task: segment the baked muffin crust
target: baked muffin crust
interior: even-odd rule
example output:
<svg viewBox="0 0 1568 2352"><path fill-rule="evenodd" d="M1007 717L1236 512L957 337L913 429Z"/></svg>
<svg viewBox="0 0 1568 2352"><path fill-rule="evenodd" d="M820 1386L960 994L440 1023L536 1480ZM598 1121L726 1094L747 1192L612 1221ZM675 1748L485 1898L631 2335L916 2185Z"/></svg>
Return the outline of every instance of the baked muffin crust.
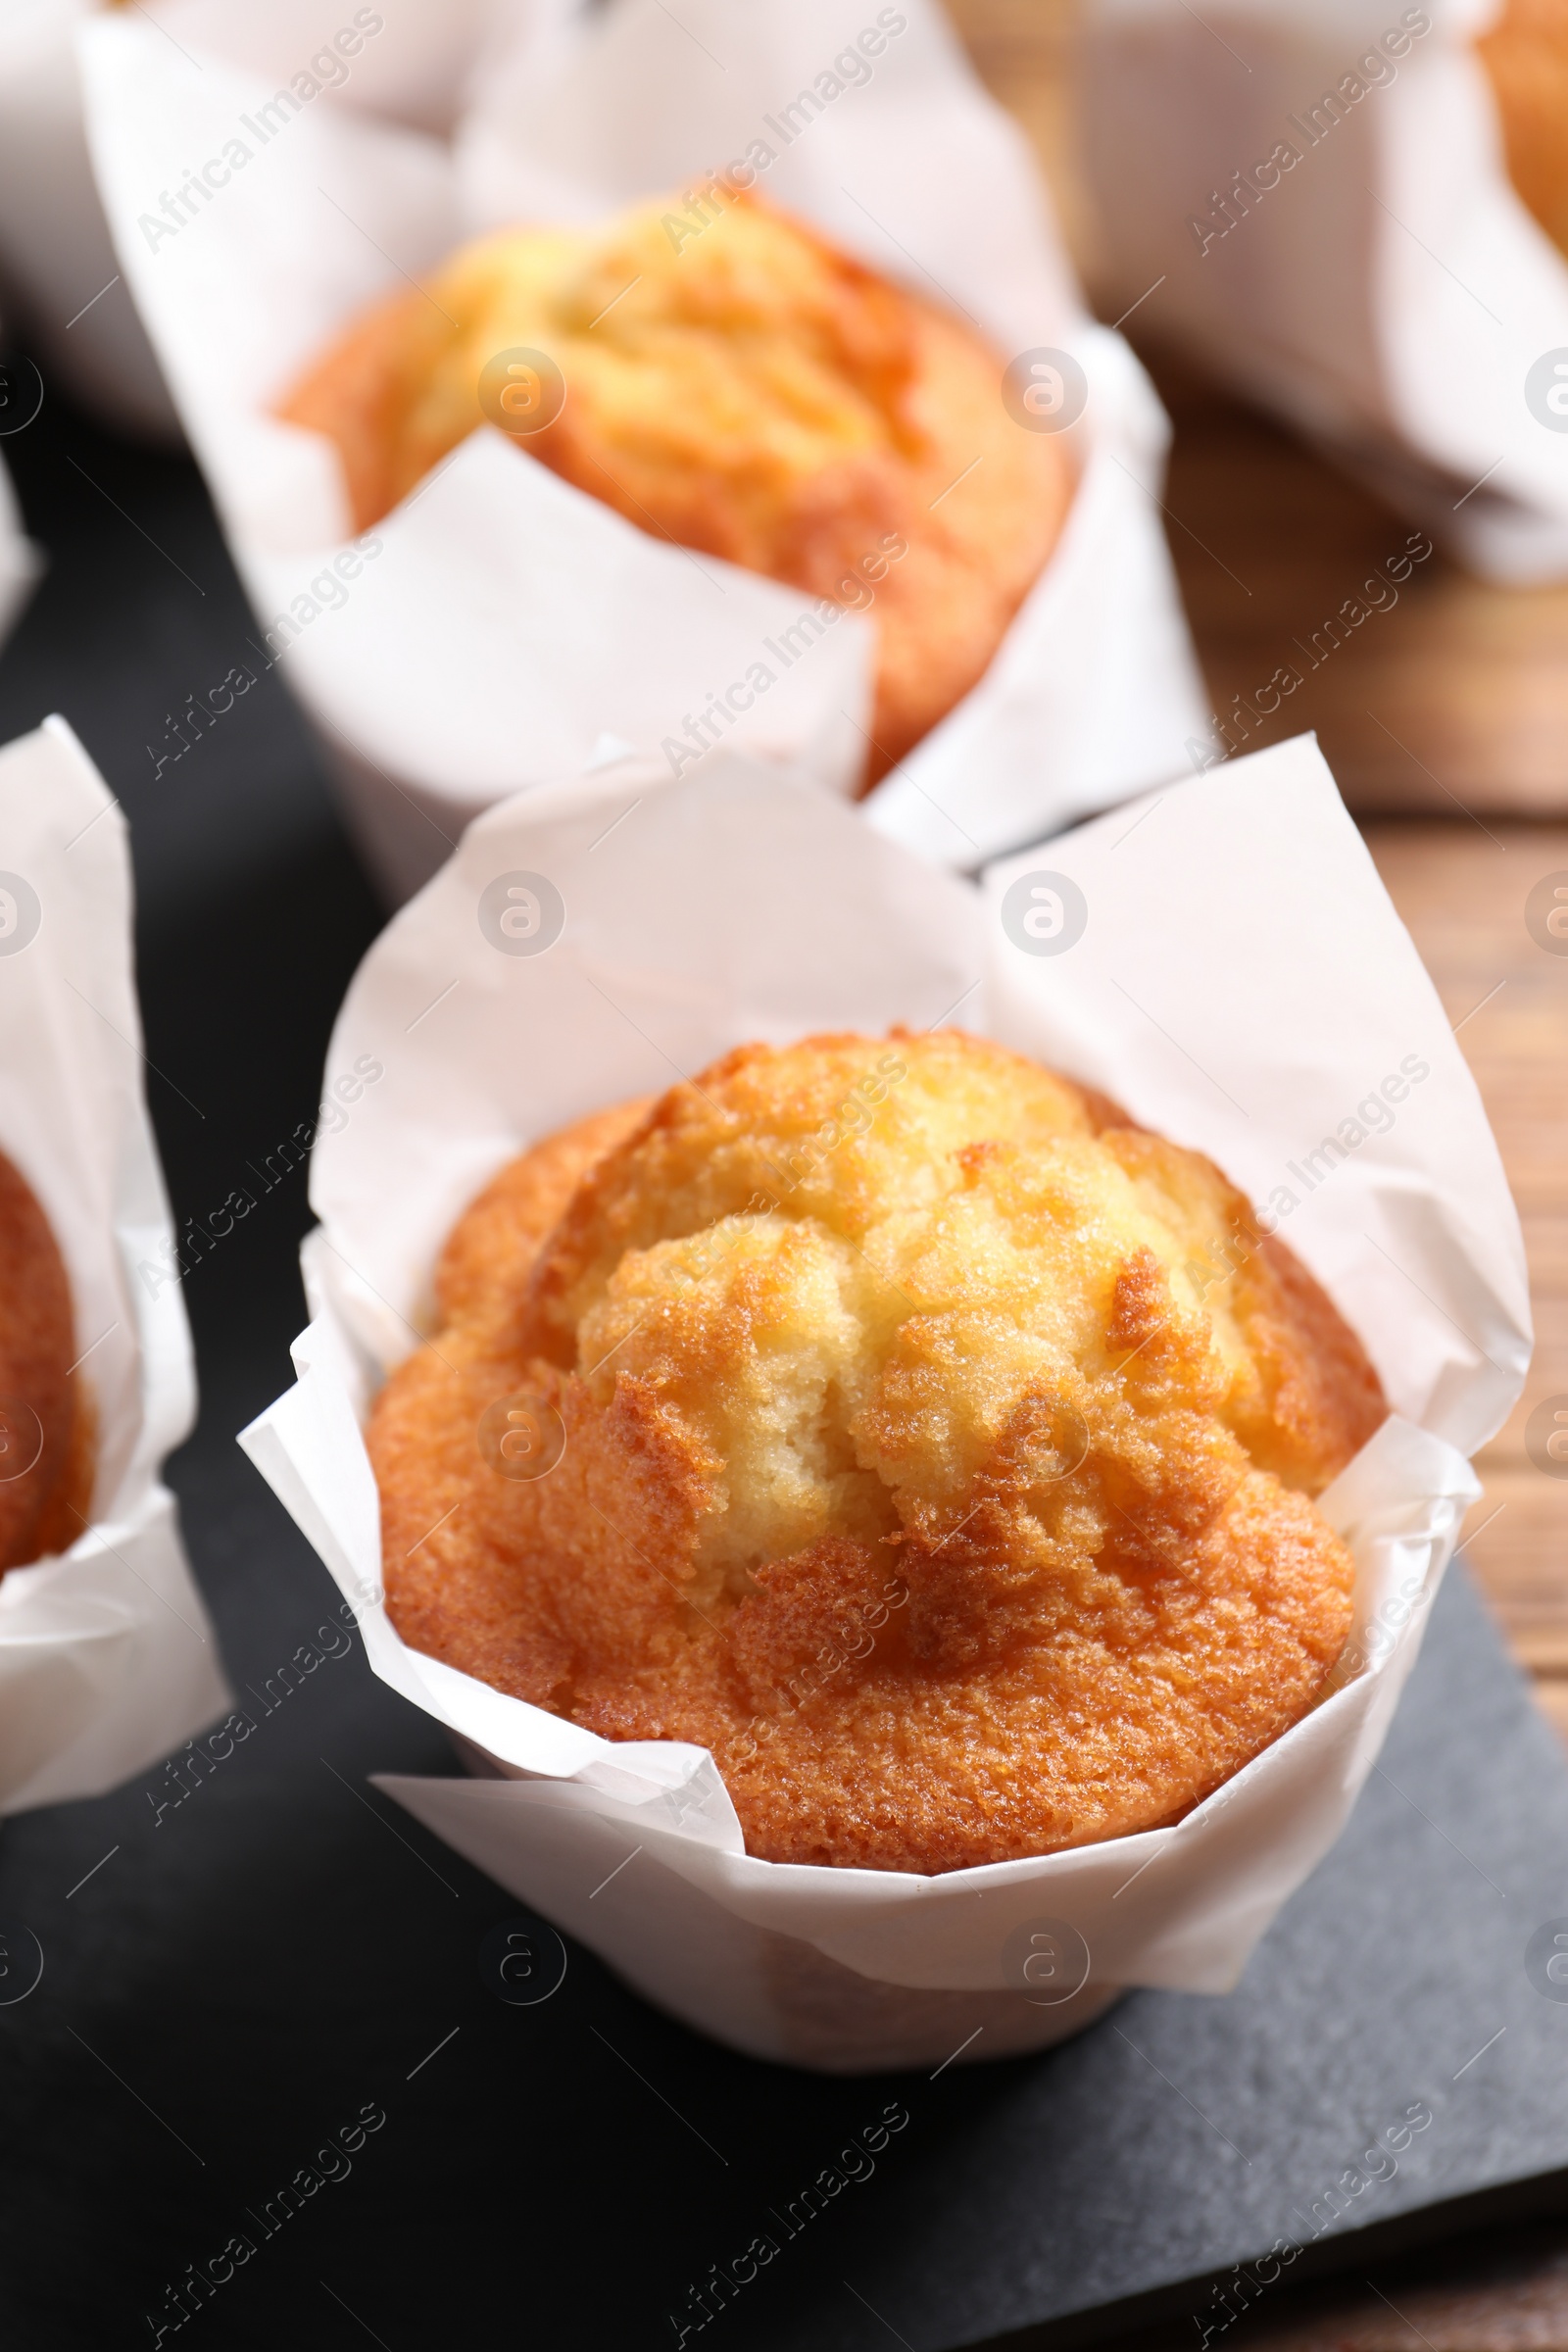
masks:
<svg viewBox="0 0 1568 2352"><path fill-rule="evenodd" d="M368 1433L381 1496L387 1603L412 1645L614 1739L681 1739L711 1748L753 1851L773 1860L937 1872L1080 1844L1167 1822L1200 1799L1308 1710L1331 1675L1348 1629L1353 1563L1311 1501L1385 1416L1377 1376L1334 1306L1210 1162L1128 1124L1114 1106L993 1043L946 1032L744 1047L651 1105L631 1104L553 1138L504 1171L457 1225L438 1275L439 1333L387 1381ZM509 1396L553 1438L545 1476L507 1476L477 1433Z"/></svg>
<svg viewBox="0 0 1568 2352"><path fill-rule="evenodd" d="M77 1396L71 1372L74 1357L73 1305L66 1269L46 1215L27 1183L8 1157L0 1153L0 1573L68 1547L85 1525L92 1482L90 1415Z"/></svg>
<svg viewBox="0 0 1568 2352"><path fill-rule="evenodd" d="M518 446L647 532L798 586L808 600L866 610L878 630L879 656L867 780L879 778L977 682L1058 536L1073 488L1066 449L1056 436L1020 430L1002 407L1003 361L958 318L890 284L753 196L738 196L698 233L661 199L598 228L513 228L462 248L420 292L401 292L361 318L289 395L278 414L337 444L359 530L382 516L485 417L478 387L487 365L509 349L541 349L559 368L566 395L558 415Z"/></svg>

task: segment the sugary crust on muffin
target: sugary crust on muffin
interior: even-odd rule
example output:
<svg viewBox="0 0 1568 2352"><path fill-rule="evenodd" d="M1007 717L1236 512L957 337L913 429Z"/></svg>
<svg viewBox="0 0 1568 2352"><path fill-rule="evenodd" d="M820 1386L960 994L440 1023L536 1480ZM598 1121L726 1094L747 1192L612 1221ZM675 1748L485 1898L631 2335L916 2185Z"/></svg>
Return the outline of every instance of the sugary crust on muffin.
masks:
<svg viewBox="0 0 1568 2352"><path fill-rule="evenodd" d="M1568 0L1508 0L1497 24L1476 43L1477 51L1493 84L1501 121L1510 178L1521 199L1560 248L1568 253Z"/></svg>
<svg viewBox="0 0 1568 2352"><path fill-rule="evenodd" d="M567 394L558 417L518 446L641 528L792 584L812 598L867 610L878 628L879 660L868 779L881 775L977 682L1057 537L1074 485L1061 439L1019 429L1002 407L1002 360L954 316L884 281L801 225L745 196L697 234L671 239L669 203L653 203L598 229L513 228L462 249L422 293L399 293L356 322L294 390L278 413L334 440L342 459L357 529L377 520L483 419L477 383L485 365L507 349L543 349L561 368ZM822 627L815 615L801 623L805 644Z"/></svg>
<svg viewBox="0 0 1568 2352"><path fill-rule="evenodd" d="M67 1546L81 1531L92 1482L91 1417L79 1404L71 1373L74 1355L73 1307L67 1273L49 1222L29 1186L9 1158L0 1153L0 1574Z"/></svg>
<svg viewBox="0 0 1568 2352"><path fill-rule="evenodd" d="M469 1205L449 1236L437 1264L434 1296L443 1324L482 1319L494 1300L511 1301L522 1292L542 1243L568 1206L577 1185L606 1153L643 1121L656 1099L643 1098L592 1114L505 1164Z"/></svg>
<svg viewBox="0 0 1568 2352"><path fill-rule="evenodd" d="M412 1645L613 1738L692 1740L713 1750L754 1852L773 1860L938 1871L1084 1843L1166 1821L1200 1799L1310 1708L1332 1672L1348 1627L1352 1562L1310 1500L1369 1436L1387 1409L1365 1353L1322 1293L1210 1162L1122 1122L1114 1106L994 1044L952 1033L745 1047L658 1101L565 1131L504 1173L456 1228L442 1271L445 1327L386 1383L368 1435L381 1495L388 1606ZM497 1476L475 1438L481 1415L510 1396L565 1436L559 1463L533 1481Z"/></svg>

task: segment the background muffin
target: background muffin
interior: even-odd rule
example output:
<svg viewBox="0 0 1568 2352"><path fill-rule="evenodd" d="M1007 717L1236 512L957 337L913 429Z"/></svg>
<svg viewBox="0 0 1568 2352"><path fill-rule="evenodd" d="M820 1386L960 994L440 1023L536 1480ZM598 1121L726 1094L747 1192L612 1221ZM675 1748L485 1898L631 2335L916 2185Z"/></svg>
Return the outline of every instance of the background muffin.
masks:
<svg viewBox="0 0 1568 2352"><path fill-rule="evenodd" d="M1079 1844L1165 1822L1201 1798L1310 1707L1333 1670L1349 1621L1351 1561L1310 1500L1383 1419L1384 1399L1362 1350L1321 1292L1209 1162L1127 1125L1113 1106L995 1045L947 1034L743 1048L647 1110L636 1104L552 1140L503 1174L457 1228L440 1273L441 1332L386 1384L368 1436L381 1494L387 1603L411 1644L612 1738L692 1740L713 1750L754 1852L773 1860L939 1871ZM508 1476L479 1428L511 1401L541 1436L543 1476Z"/></svg>
<svg viewBox="0 0 1568 2352"><path fill-rule="evenodd" d="M68 1547L85 1526L92 1483L90 1419L71 1378L75 1356L73 1308L68 1278L53 1232L32 1191L9 1158L0 1152L0 1573Z"/></svg>
<svg viewBox="0 0 1568 2352"><path fill-rule="evenodd" d="M711 193L699 229L677 198L660 199L601 228L516 228L463 248L421 292L401 293L364 317L290 394L279 414L336 442L359 529L382 515L498 407L481 405L480 375L508 350L541 349L561 371L564 404L519 445L645 530L794 585L815 598L871 611L880 644L867 780L881 776L979 680L1059 534L1073 485L1061 439L1018 429L1002 407L1003 361L955 317L890 284L755 198Z"/></svg>
<svg viewBox="0 0 1568 2352"><path fill-rule="evenodd" d="M1477 51L1493 84L1502 123L1509 175L1521 198L1559 247L1568 253L1568 0L1509 0L1495 27L1477 43Z"/></svg>

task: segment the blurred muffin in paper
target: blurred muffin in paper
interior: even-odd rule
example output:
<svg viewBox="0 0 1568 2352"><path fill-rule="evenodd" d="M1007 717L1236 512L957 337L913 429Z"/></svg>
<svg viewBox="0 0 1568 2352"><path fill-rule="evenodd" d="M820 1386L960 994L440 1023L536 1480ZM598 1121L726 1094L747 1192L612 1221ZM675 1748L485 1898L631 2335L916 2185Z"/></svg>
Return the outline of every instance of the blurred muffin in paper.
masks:
<svg viewBox="0 0 1568 2352"><path fill-rule="evenodd" d="M1108 270L1102 298L1118 305L1144 295L1143 329L1180 341L1200 364L1290 419L1481 574L1512 583L1568 577L1568 265L1561 242L1568 133L1568 17L1555 0L1434 0L1408 7L1364 0L1238 0L1200 22L1177 0L1089 0L1084 60L1081 139Z"/></svg>
<svg viewBox="0 0 1568 2352"><path fill-rule="evenodd" d="M683 767L774 682L769 660L785 666L848 611L875 612L875 685L862 767L864 786L880 781L979 681L1057 541L1076 483L1061 436L1019 431L997 395L1005 364L961 318L880 278L765 203L748 178L714 179L693 203L658 197L597 229L506 230L459 251L426 288L400 290L348 327L281 405L284 419L327 434L339 452L359 529L380 520L488 416L548 467L650 534L807 591L807 617L781 645L766 640L747 681L662 748Z"/></svg>
<svg viewBox="0 0 1568 2352"><path fill-rule="evenodd" d="M158 191L175 155L220 155L263 99L248 76L189 75L136 24L97 24L82 45L94 158L121 259L211 483L267 641L318 726L373 860L398 897L432 872L471 815L509 792L631 752L658 752L678 775L722 742L808 765L830 788L852 793L878 777L869 821L956 868L1182 769L1201 702L1158 519L1166 422L1126 344L1087 318L1020 133L983 92L931 0L873 11L855 0L701 0L677 22L654 0L618 0L552 54L518 53L484 79L447 151L426 139L323 114L292 123L174 235L157 218ZM787 312L774 365L759 365L760 311ZM647 366L682 334L694 353L685 374ZM667 459L651 494L639 420ZM747 466L773 481L771 520L760 515Z"/></svg>
<svg viewBox="0 0 1568 2352"><path fill-rule="evenodd" d="M101 14L132 8L128 0L0 0L0 291L49 377L121 429L161 439L178 437L179 421L119 269L90 170L74 42L77 27ZM448 131L472 74L487 66L498 45L556 19L557 0L391 0L372 8L330 0L269 0L265 8L235 0L134 0L134 14L184 59L186 73L206 51L266 78L297 108L320 100L441 133ZM176 220L192 159L172 159L165 192ZM559 0L563 18L576 0Z"/></svg>
<svg viewBox="0 0 1568 2352"><path fill-rule="evenodd" d="M173 1252L168 1206L142 1093L139 1019L131 971L129 861L122 819L67 725L54 719L0 753L0 1248L7 1257L0 1335L0 1812L99 1793L195 1733L229 1702L212 1629L184 1558L173 1498L160 1479L165 1455L187 1435L196 1410L190 1342L177 1283L163 1272Z"/></svg>
<svg viewBox="0 0 1568 2352"><path fill-rule="evenodd" d="M1528 206L1561 251L1568 252L1568 9L1563 0L1504 0L1499 16L1476 47L1496 95L1510 178Z"/></svg>

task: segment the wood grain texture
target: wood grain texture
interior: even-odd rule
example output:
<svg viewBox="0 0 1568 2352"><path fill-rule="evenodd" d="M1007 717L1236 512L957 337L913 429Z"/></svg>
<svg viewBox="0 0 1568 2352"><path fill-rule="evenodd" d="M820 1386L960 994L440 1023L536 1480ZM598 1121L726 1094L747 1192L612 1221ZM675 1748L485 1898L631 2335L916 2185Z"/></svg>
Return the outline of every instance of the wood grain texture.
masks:
<svg viewBox="0 0 1568 2352"><path fill-rule="evenodd" d="M1529 1414L1546 1397L1568 1395L1568 957L1547 954L1525 927L1524 903L1541 875L1568 868L1568 825L1539 826L1499 821L1489 836L1459 820L1368 824L1368 842L1386 883L1432 973L1487 1105L1521 1213L1530 1264L1538 1350L1520 1403L1476 1464L1488 1491L1468 1521L1466 1553L1518 1654L1536 1675L1552 1719L1568 1732L1568 1481L1550 1478L1527 1455L1524 1434Z"/></svg>
<svg viewBox="0 0 1568 2352"><path fill-rule="evenodd" d="M1351 808L1367 812L1431 811L1489 825L1496 813L1568 814L1568 587L1506 589L1474 580L1435 550L1398 580L1387 568L1432 541L1272 421L1206 385L1167 351L1143 350L1176 427L1165 497L1168 536L1215 716L1231 749L1250 750L1315 728ZM1259 717L1254 699L1272 684L1277 712Z"/></svg>

